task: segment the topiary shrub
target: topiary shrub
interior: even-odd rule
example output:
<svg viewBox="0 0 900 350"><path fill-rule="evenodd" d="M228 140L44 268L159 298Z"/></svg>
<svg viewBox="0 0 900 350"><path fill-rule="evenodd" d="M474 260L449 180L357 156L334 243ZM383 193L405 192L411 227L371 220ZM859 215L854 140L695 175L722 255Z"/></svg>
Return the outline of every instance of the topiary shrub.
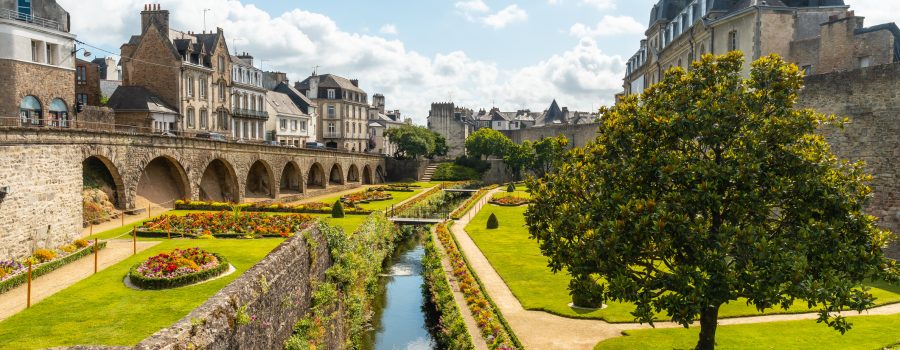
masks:
<svg viewBox="0 0 900 350"><path fill-rule="evenodd" d="M33 256L37 261L41 263L48 262L52 260L56 257L56 253L52 251L45 249L38 249L34 252Z"/></svg>
<svg viewBox="0 0 900 350"><path fill-rule="evenodd" d="M570 294L572 297L573 305L576 307L591 309L599 309L603 307L603 287L591 278L589 277L577 277L570 280L569 284L570 290Z"/></svg>
<svg viewBox="0 0 900 350"><path fill-rule="evenodd" d="M337 200L332 208L332 217L335 218L344 218L345 214L343 208L343 206L340 200Z"/></svg>
<svg viewBox="0 0 900 350"><path fill-rule="evenodd" d="M487 222L487 229L496 229L499 227L499 223L497 217L492 213L488 219Z"/></svg>
<svg viewBox="0 0 900 350"><path fill-rule="evenodd" d="M509 183L509 185L507 187L507 192L511 192L509 193L515 192L516 188L515 184L513 183Z"/></svg>

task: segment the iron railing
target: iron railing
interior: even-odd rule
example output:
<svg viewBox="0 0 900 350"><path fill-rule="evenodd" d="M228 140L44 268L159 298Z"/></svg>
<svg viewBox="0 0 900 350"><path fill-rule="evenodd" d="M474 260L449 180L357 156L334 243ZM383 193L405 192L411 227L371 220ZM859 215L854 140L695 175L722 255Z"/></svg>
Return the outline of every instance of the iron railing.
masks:
<svg viewBox="0 0 900 350"><path fill-rule="evenodd" d="M59 22L57 21L34 16L16 11L11 10L7 9L2 9L0 12L0 19L15 20L21 21L40 26L46 28L54 29L55 30L64 31Z"/></svg>
<svg viewBox="0 0 900 350"><path fill-rule="evenodd" d="M232 110L232 116L243 117L248 117L260 119L268 119L269 115L266 111L262 111L254 110L240 108L236 108Z"/></svg>

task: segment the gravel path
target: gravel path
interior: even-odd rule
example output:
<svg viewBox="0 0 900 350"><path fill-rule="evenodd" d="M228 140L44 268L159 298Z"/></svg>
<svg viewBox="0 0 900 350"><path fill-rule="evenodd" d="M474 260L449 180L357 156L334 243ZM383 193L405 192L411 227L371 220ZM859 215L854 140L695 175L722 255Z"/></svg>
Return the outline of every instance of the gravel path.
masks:
<svg viewBox="0 0 900 350"><path fill-rule="evenodd" d="M499 188L490 192L476 205L470 211L471 215L466 215L451 226L451 231L458 241L460 249L470 262L470 266L482 281L489 294L526 348L531 349L592 349L598 342L620 336L623 331L628 330L652 328L649 326L636 323L609 323L604 321L567 318L540 311L532 311L524 309L518 300L474 242L465 231L465 227L494 194L503 189ZM719 325L731 325L818 319L818 313L806 313L802 314L769 315L723 319L719 319ZM900 313L900 304L893 304L872 309L862 314L848 312L843 316L890 315ZM671 322L656 322L656 328L675 328L681 326Z"/></svg>

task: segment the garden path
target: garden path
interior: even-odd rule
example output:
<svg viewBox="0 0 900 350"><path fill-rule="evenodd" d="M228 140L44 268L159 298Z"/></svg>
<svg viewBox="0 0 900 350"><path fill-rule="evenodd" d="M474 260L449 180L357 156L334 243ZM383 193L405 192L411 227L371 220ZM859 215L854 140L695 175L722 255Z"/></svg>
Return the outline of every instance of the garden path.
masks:
<svg viewBox="0 0 900 350"><path fill-rule="evenodd" d="M487 259L464 229L474 215L478 213L494 194L505 189L499 188L488 193L462 218L454 223L450 228L458 243L461 250L468 260L471 267L481 280L488 293L525 347L531 349L592 349L600 341L621 336L623 331L637 329L652 328L648 325L635 323L610 323L599 320L577 319L563 317L540 311L525 310L514 295ZM820 316L816 313L805 313L801 314L769 315L723 319L719 319L719 325L731 325L800 320L815 320ZM847 312L843 316L891 315L900 313L900 304L892 304L871 309L862 314ZM655 322L656 328L674 328L682 326L671 322Z"/></svg>
<svg viewBox="0 0 900 350"><path fill-rule="evenodd" d="M132 215L125 215L124 222L121 217L118 217L106 222L83 228L83 232L82 233L84 237L118 228L148 219L148 214L145 210L143 213ZM150 211L150 215L160 215L172 209L169 208L156 207L152 207Z"/></svg>
<svg viewBox="0 0 900 350"><path fill-rule="evenodd" d="M94 255L89 255L47 274L34 279L32 283L32 305L92 275L94 267ZM133 240L109 240L105 249L99 250L98 261L98 272L123 260L133 255ZM0 295L0 321L12 316L26 308L27 300L27 283ZM137 247L139 253L160 243L155 241L138 241Z"/></svg>
<svg viewBox="0 0 900 350"><path fill-rule="evenodd" d="M454 299L461 312L460 312L472 341L476 350L487 350L488 347L469 308L466 305L465 296L460 290L457 280L453 274L453 270L444 247L440 244L433 226L432 225L431 233L437 249L441 255L441 263L452 290Z"/></svg>
<svg viewBox="0 0 900 350"><path fill-rule="evenodd" d="M295 201L287 203L285 204L300 204L314 202L318 202L327 199L342 196L359 192L373 186L374 185L363 185L358 187L336 192L328 192L305 198Z"/></svg>

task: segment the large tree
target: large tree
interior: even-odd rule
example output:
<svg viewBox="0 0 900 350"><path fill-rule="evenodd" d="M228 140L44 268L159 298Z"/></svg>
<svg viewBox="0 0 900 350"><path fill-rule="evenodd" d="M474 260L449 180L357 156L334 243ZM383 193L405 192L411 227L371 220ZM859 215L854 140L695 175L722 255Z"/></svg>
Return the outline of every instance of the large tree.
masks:
<svg viewBox="0 0 900 350"><path fill-rule="evenodd" d="M399 127L390 128L385 131L385 135L389 141L397 145L397 150L394 156L399 159L409 158L414 159L418 158L419 156L432 157L436 155L445 155L447 151L446 141L442 136L421 126L407 125L403 125Z"/></svg>
<svg viewBox="0 0 900 350"><path fill-rule="evenodd" d="M534 151L533 157L526 168L531 171L538 177L542 177L559 167L567 151L568 140L564 135L560 135L550 138L545 138L533 143L532 147Z"/></svg>
<svg viewBox="0 0 900 350"><path fill-rule="evenodd" d="M526 217L532 238L537 239L553 271L567 270L572 276L574 292L606 300L635 303L635 319L652 324L656 313L666 312L671 319L687 328L699 317L700 331L697 349L714 349L719 306L743 298L760 311L777 307L787 308L797 301L821 311L819 320L843 333L851 328L845 317L829 314L842 309L861 311L874 305L874 297L860 284L868 278L895 280L897 264L884 256L882 249L894 235L875 226L875 218L862 212L871 192L862 164L837 159L817 129L842 124L837 119L794 107L803 81L801 71L773 55L753 62L748 78L742 78L743 54L732 53L716 57L707 54L688 71L675 69L640 96L629 96L604 114L597 139L584 149L574 149L560 169L530 184L534 196ZM585 288L583 280L596 281Z"/></svg>
<svg viewBox="0 0 900 350"><path fill-rule="evenodd" d="M514 144L508 137L498 131L488 128L482 128L470 135L465 141L465 145L468 155L472 157L479 158L485 156L494 156L502 159L506 154L507 150Z"/></svg>

